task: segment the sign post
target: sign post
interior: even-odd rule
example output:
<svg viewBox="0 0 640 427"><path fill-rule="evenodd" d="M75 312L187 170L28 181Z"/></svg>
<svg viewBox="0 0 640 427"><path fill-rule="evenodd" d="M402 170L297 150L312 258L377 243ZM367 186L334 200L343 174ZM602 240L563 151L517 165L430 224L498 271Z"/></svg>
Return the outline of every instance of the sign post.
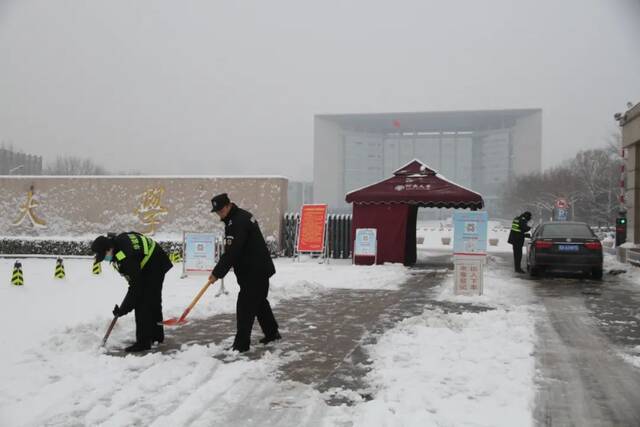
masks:
<svg viewBox="0 0 640 427"><path fill-rule="evenodd" d="M315 205L303 205L301 213L300 220L297 230L296 241L296 258L302 253L320 253L324 258L326 247L327 204L317 204Z"/></svg>
<svg viewBox="0 0 640 427"><path fill-rule="evenodd" d="M183 232L183 252L184 256L183 263L183 278L190 274L210 274L215 265L219 255L217 249L216 241L218 236L213 233Z"/></svg>
<svg viewBox="0 0 640 427"><path fill-rule="evenodd" d="M565 198L558 198L555 202L554 210L553 211L554 217L554 221L567 221L569 218L569 206Z"/></svg>
<svg viewBox="0 0 640 427"><path fill-rule="evenodd" d="M488 216L487 212L472 211L470 212L455 212L453 216L454 228L454 294L459 295L483 295L483 285L484 267L486 263L487 243L487 228Z"/></svg>
<svg viewBox="0 0 640 427"><path fill-rule="evenodd" d="M209 275L215 266L222 253L223 241L218 234L212 233L188 232L183 232L183 270L181 278L185 278L191 274L203 275L204 274ZM224 279L221 279L220 290L216 296L218 296L222 293L228 293L224 287Z"/></svg>
<svg viewBox="0 0 640 427"><path fill-rule="evenodd" d="M377 229L372 228L362 229L356 229L353 256L352 262L355 263L355 257L368 257L374 259L374 265L377 264Z"/></svg>

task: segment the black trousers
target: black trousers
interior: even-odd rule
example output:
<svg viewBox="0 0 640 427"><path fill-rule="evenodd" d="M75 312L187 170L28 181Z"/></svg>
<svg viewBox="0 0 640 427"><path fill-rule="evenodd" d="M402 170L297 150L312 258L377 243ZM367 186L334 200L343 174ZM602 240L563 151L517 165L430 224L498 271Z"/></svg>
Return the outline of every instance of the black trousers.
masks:
<svg viewBox="0 0 640 427"><path fill-rule="evenodd" d="M241 289L238 296L236 308L237 330L233 346L237 351L247 351L250 347L250 339L254 321L256 317L263 332L266 337L273 337L278 331L278 325L273 314L271 307L267 299L269 287L269 283L268 279L251 280L252 283L244 283L240 284Z"/></svg>
<svg viewBox="0 0 640 427"><path fill-rule="evenodd" d="M523 244L519 244L515 243L517 244L512 244L513 253L514 261L514 270L517 271L521 270L521 266L522 254Z"/></svg>
<svg viewBox="0 0 640 427"><path fill-rule="evenodd" d="M152 340L164 340L164 329L162 325L163 320L162 307L162 288L165 274L155 274L144 278L145 282L140 296L136 301L135 307L136 341L140 343L151 343Z"/></svg>

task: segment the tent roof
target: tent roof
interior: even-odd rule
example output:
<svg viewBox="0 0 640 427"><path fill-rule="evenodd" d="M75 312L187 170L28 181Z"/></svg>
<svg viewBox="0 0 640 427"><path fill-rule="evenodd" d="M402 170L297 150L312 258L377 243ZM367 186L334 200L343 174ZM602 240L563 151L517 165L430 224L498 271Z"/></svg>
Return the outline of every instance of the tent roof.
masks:
<svg viewBox="0 0 640 427"><path fill-rule="evenodd" d="M347 203L366 204L406 204L417 205L421 207L460 208L480 209L484 205L481 195L448 180L419 160L415 159L395 171L392 177L379 182L351 192L346 195Z"/></svg>

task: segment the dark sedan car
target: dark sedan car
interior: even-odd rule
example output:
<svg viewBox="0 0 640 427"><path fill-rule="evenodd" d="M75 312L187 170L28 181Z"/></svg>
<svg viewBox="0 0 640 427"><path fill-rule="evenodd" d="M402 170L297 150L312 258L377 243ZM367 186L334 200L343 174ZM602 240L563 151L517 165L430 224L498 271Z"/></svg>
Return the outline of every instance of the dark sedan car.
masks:
<svg viewBox="0 0 640 427"><path fill-rule="evenodd" d="M574 271L586 273L597 279L602 278L603 270L603 255L601 242L586 223L576 222L549 222L540 224L533 233L528 247L527 260L527 268L532 277L550 270L563 271Z"/></svg>

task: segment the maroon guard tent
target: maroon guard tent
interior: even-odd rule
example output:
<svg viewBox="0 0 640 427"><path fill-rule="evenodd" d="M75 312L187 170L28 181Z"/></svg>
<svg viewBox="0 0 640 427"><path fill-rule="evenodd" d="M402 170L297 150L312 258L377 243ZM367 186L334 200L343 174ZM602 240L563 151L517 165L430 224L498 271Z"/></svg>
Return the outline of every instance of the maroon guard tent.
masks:
<svg viewBox="0 0 640 427"><path fill-rule="evenodd" d="M454 208L477 210L483 208L483 201L481 195L447 180L419 160L414 160L397 170L391 178L351 192L346 195L346 202L353 203L352 240L355 239L355 228L377 228L377 264L387 262L403 263L408 266L414 264L417 258L416 247L416 232L417 212L419 207ZM356 257L356 264L373 263L372 259L360 259Z"/></svg>

